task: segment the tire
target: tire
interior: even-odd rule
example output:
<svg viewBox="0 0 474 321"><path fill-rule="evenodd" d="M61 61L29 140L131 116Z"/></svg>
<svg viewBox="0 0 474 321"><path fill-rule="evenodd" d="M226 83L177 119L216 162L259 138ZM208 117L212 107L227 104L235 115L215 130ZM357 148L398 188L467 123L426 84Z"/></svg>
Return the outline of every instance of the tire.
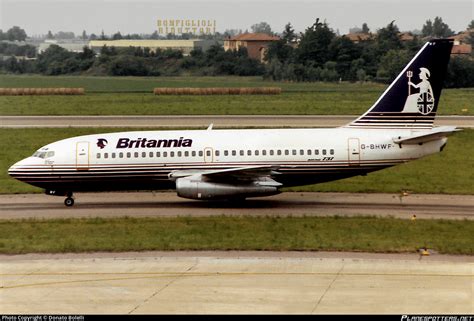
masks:
<svg viewBox="0 0 474 321"><path fill-rule="evenodd" d="M70 207L72 207L74 204L74 199L70 197L69 197L67 198L66 198L64 202L65 206Z"/></svg>

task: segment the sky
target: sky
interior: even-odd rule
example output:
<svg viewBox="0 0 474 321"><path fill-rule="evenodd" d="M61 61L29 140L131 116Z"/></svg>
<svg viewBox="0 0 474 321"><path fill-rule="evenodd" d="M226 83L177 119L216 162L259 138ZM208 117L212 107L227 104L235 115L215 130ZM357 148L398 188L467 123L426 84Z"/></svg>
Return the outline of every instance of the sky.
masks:
<svg viewBox="0 0 474 321"><path fill-rule="evenodd" d="M353 27L360 27L365 22L373 32L394 20L401 31L420 30L426 20L439 16L456 32L464 30L474 17L474 0L284 0L192 0L83 0L0 0L0 29L5 31L15 25L22 27L30 35L44 35L50 30L54 33L61 31L71 31L79 35L85 30L88 34L93 33L99 34L103 31L109 35L119 31L123 34L134 33L151 33L157 29L157 19L199 19L216 20L217 31L222 32L228 29L250 30L251 25L264 21L270 24L273 31L281 32L287 23L291 22L297 32L302 32L307 27L313 24L316 18L326 21L333 30L345 35Z"/></svg>

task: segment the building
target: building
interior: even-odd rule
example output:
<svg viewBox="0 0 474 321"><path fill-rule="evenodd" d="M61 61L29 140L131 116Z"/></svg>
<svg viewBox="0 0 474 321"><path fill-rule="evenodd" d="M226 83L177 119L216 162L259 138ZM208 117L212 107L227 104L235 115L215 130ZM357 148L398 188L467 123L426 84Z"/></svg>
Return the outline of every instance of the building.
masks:
<svg viewBox="0 0 474 321"><path fill-rule="evenodd" d="M75 52L78 53L83 52L83 48L88 46L88 42L87 41L77 40L46 40L38 45L38 53L42 53L52 45L56 45L65 49L71 52Z"/></svg>
<svg viewBox="0 0 474 321"><path fill-rule="evenodd" d="M345 35L348 39L355 43L357 43L370 40L373 39L373 35L372 34L362 33L350 33Z"/></svg>
<svg viewBox="0 0 474 321"><path fill-rule="evenodd" d="M272 36L262 33L245 33L228 38L224 42L224 50L238 50L242 47L247 48L248 56L253 59L259 60L260 62L264 61L265 54L268 49L268 45L272 42L280 40L280 37L276 36Z"/></svg>
<svg viewBox="0 0 474 321"><path fill-rule="evenodd" d="M472 45L468 43L468 39L469 39L471 33L474 33L474 29L470 29L460 33L454 36L449 37L449 39L453 39L454 43L453 48L451 52L452 55L471 55L472 53Z"/></svg>
<svg viewBox="0 0 474 321"><path fill-rule="evenodd" d="M206 51L213 45L218 42L214 40L202 40L198 39L180 40L154 40L150 39L142 40L132 40L123 39L119 40L91 40L89 43L89 48L97 52L99 52L103 46L121 48L135 47L146 48L150 48L151 51L155 51L158 49L164 50L169 49L182 51L184 55L188 55L192 50L199 49Z"/></svg>

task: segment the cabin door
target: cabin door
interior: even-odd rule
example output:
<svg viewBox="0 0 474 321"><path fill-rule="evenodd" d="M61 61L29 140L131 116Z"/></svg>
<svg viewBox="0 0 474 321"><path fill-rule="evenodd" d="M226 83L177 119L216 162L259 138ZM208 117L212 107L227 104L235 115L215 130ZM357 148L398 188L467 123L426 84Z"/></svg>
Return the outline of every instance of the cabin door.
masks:
<svg viewBox="0 0 474 321"><path fill-rule="evenodd" d="M355 166L360 165L360 142L358 138L349 138L348 141L348 157L349 165Z"/></svg>
<svg viewBox="0 0 474 321"><path fill-rule="evenodd" d="M88 170L89 168L89 142L78 142L76 145L76 169L79 170Z"/></svg>

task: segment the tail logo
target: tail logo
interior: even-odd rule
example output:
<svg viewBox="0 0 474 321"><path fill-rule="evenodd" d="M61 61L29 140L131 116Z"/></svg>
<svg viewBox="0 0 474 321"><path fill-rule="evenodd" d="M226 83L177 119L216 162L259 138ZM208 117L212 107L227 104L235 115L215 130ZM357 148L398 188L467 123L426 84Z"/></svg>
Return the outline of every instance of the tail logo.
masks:
<svg viewBox="0 0 474 321"><path fill-rule="evenodd" d="M411 113L418 112L424 115L428 114L433 110L435 103L434 95L432 89L431 84L428 79L430 76L430 71L426 68L423 67L418 69L420 70L419 77L420 81L418 84L414 84L411 80L413 76L413 71L407 71L406 75L408 79L408 96L406 101L402 112L406 112ZM417 93L411 94L412 88L420 90Z"/></svg>

